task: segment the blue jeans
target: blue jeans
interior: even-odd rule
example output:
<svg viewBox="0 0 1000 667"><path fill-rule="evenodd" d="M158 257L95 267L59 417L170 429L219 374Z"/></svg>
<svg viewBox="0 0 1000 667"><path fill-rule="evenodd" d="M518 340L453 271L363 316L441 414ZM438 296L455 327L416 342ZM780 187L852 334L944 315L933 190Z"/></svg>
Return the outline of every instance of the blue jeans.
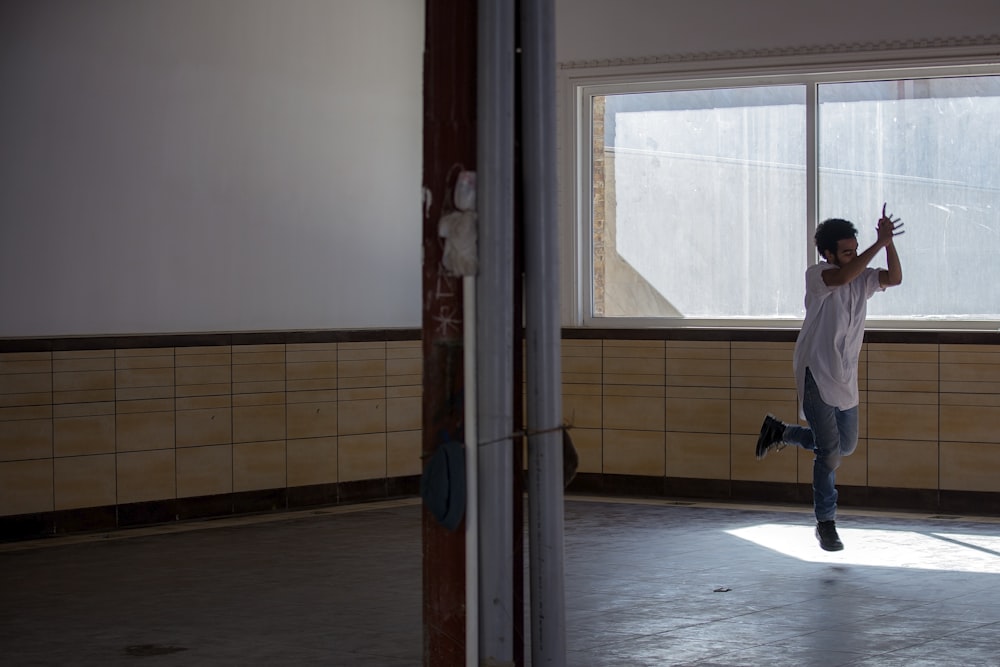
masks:
<svg viewBox="0 0 1000 667"><path fill-rule="evenodd" d="M838 494L835 484L836 472L843 456L847 456L854 452L858 443L858 405L844 411L823 402L811 372L807 367L803 400L803 411L810 426L805 427L794 424L786 425L783 441L815 452L813 468L813 496L816 521L835 520Z"/></svg>

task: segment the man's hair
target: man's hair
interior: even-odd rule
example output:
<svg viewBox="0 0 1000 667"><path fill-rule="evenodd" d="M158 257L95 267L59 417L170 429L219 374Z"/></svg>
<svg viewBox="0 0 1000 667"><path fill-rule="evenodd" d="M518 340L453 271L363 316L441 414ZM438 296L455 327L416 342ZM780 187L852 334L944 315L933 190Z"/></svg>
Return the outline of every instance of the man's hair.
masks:
<svg viewBox="0 0 1000 667"><path fill-rule="evenodd" d="M842 219L832 218L824 221L818 225L814 236L816 247L822 257L826 258L825 252L828 251L835 255L837 254L839 240L850 239L856 238L858 232L854 225L849 221Z"/></svg>

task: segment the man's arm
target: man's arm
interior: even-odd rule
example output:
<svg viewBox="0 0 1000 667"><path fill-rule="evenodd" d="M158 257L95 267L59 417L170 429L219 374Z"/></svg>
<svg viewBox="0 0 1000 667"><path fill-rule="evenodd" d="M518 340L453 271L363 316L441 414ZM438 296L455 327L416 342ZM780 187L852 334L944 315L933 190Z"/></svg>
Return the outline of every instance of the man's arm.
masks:
<svg viewBox="0 0 1000 667"><path fill-rule="evenodd" d="M879 275L879 281L880 285L883 289L901 284L902 280L902 271L900 261L894 245L891 241L886 247L886 254L888 270L880 270Z"/></svg>
<svg viewBox="0 0 1000 667"><path fill-rule="evenodd" d="M882 215L877 224L877 240L868 248L856 256L854 260L836 268L823 271L822 276L825 284L832 287L847 284L859 276L867 267L882 248L886 248L889 271L880 272L879 278L881 286L898 285L902 279L901 267L893 242L893 237L903 233L902 224L898 219L893 219L885 213L886 206L884 203ZM882 273L886 273L884 279Z"/></svg>

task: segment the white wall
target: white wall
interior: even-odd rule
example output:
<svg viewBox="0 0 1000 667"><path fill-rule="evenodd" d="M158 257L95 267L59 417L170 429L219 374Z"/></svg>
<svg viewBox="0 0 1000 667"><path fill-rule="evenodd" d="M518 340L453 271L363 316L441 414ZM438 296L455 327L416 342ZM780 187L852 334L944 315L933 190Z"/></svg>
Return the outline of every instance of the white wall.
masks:
<svg viewBox="0 0 1000 667"><path fill-rule="evenodd" d="M416 326L420 325L420 219L423 0L2 0L0 14L0 337ZM557 59L562 63L675 54L970 36L1000 31L1000 3L992 0L575 0L557 0Z"/></svg>
<svg viewBox="0 0 1000 667"><path fill-rule="evenodd" d="M1000 2L993 0L776 0L555 0L557 16L557 61L569 62L716 52L932 39L997 34L1000 30Z"/></svg>
<svg viewBox="0 0 1000 667"><path fill-rule="evenodd" d="M407 0L3 0L0 13L0 337L420 326L420 282L423 2Z"/></svg>

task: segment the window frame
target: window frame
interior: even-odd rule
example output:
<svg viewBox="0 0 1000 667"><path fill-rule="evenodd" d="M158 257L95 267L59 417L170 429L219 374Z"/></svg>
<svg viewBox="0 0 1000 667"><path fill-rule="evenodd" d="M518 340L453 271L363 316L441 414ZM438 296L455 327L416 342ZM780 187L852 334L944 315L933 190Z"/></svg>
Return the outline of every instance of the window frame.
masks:
<svg viewBox="0 0 1000 667"><path fill-rule="evenodd" d="M867 53L841 53L806 56L753 57L736 61L715 61L708 57L703 62L570 68L562 75L563 97L572 117L563 140L572 147L563 164L564 173L569 175L573 187L565 189L563 203L564 254L563 321L589 328L763 329L785 329L801 327L802 318L725 318L611 317L594 315L593 179L593 97L632 93L803 84L806 88L806 257L817 258L811 241L818 219L818 89L821 84L834 83L1000 75L1000 65L995 51L979 53L974 49L963 49L961 54L935 47L893 58ZM913 320L868 317L869 329L992 331L1000 330L1000 320Z"/></svg>

